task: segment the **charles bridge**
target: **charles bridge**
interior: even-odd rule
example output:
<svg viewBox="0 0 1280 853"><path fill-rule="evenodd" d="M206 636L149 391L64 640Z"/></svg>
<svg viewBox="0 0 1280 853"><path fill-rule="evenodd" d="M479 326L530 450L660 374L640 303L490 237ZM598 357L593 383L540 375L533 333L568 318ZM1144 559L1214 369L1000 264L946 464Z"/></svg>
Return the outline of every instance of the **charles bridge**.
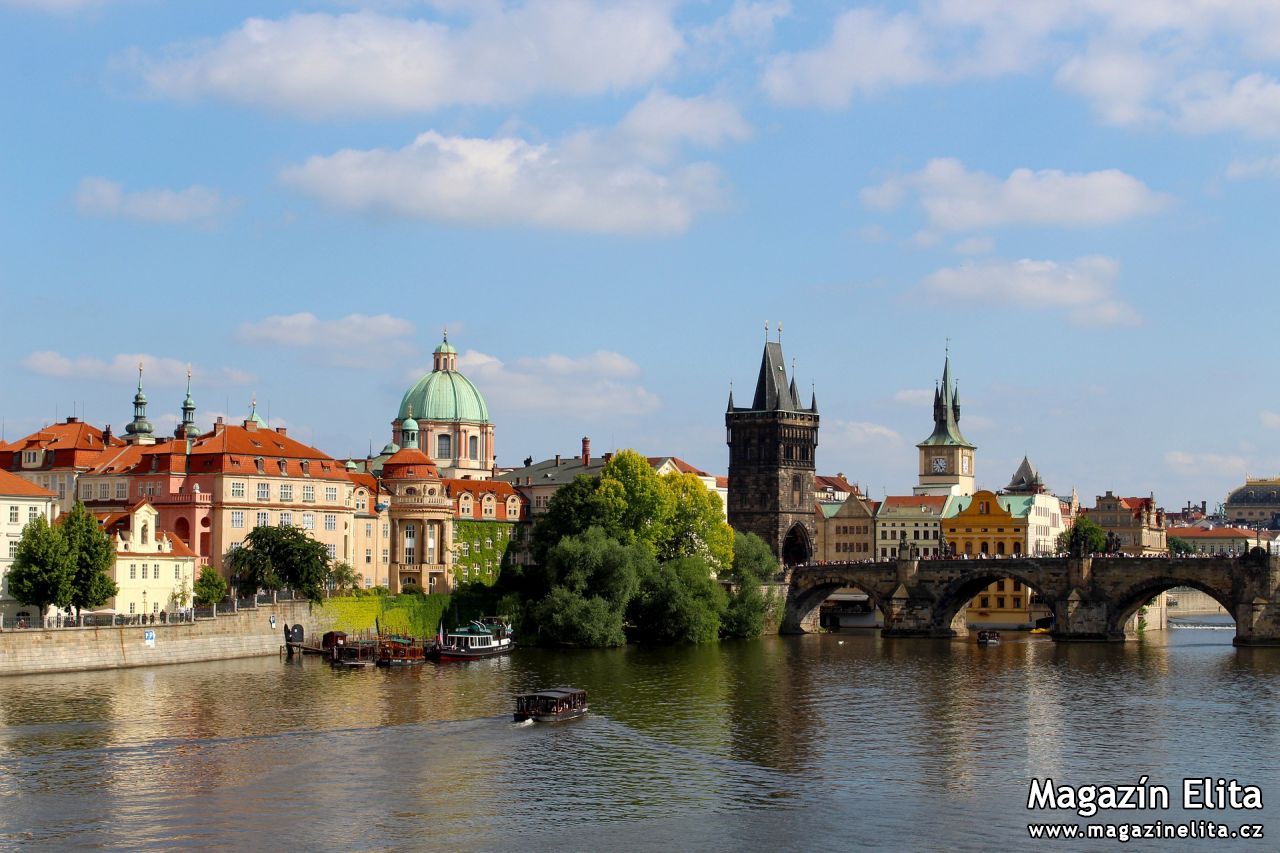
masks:
<svg viewBox="0 0 1280 853"><path fill-rule="evenodd" d="M854 588L866 593L883 616L883 636L948 638L967 635L966 610L971 599L994 581L1010 577L1037 593L1054 617L1053 639L1061 641L1122 641L1133 635L1125 630L1130 618L1155 595L1174 586L1186 586L1201 590L1222 604L1236 621L1235 645L1280 646L1280 558L1257 549L1241 557L1160 557L1086 556L1030 558L920 559L906 554L895 560L796 566L785 572L786 600L780 633L803 633L818 630L819 605L838 588Z"/></svg>

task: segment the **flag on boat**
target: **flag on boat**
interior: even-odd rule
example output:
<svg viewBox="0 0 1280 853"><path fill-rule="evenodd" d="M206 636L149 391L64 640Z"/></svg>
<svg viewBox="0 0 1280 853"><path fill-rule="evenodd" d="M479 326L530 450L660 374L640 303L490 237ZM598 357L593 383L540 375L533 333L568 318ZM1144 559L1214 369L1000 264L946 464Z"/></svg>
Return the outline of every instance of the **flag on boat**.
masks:
<svg viewBox="0 0 1280 853"><path fill-rule="evenodd" d="M438 627L436 642L438 646L444 646L444 637L443 632L442 621Z"/></svg>

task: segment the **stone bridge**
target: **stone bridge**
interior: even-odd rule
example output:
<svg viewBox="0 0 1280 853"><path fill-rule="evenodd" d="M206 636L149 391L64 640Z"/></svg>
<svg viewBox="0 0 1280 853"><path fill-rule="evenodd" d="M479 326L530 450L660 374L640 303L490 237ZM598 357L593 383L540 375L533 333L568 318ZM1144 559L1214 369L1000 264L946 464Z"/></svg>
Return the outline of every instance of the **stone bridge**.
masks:
<svg viewBox="0 0 1280 853"><path fill-rule="evenodd" d="M862 590L883 615L883 636L948 638L966 635L966 609L971 599L995 580L1012 577L1037 593L1054 617L1053 639L1063 641L1124 641L1127 621L1151 598L1170 587L1185 586L1201 590L1222 604L1236 621L1235 645L1280 646L1280 557L1267 555L1259 549L1244 557L1162 558L1110 557L989 558L973 560L902 558L890 561L799 566L789 570L785 610L779 632L800 633L817 630L819 606L835 590L847 587Z"/></svg>

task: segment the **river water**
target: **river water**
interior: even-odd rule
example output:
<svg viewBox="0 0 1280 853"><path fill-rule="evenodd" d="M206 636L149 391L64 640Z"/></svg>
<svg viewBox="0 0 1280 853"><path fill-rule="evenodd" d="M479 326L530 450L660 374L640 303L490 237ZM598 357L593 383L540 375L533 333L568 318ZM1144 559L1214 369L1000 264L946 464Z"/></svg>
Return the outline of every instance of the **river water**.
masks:
<svg viewBox="0 0 1280 853"><path fill-rule="evenodd" d="M262 659L0 680L0 846L310 850L846 850L978 850L1038 846L1060 849L1112 849L1118 842L1028 842L1028 821L1087 823L1073 811L1027 811L1028 783L1034 776L1068 784L1132 784L1144 775L1170 788L1173 810L1099 815L1091 820L1263 822L1280 792L1280 650L1234 649L1229 630L1178 630L1122 645L1067 645L1011 633L998 648L957 641L885 640L873 633L788 637L696 647L591 651L518 650L509 658L390 671L334 671L318 660ZM552 725L511 723L512 693L564 684L588 689L592 714L583 720ZM1181 812L1181 779L1205 775L1261 786L1268 808L1262 812ZM1127 849L1278 849L1279 822L1262 842L1130 842Z"/></svg>

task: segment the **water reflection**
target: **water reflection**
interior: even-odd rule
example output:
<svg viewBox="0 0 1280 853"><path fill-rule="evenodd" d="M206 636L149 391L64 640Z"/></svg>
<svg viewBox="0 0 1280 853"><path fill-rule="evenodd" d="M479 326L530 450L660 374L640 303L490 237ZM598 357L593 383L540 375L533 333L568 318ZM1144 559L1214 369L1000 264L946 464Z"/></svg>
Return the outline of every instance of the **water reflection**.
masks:
<svg viewBox="0 0 1280 853"><path fill-rule="evenodd" d="M498 849L521 837L575 848L808 847L828 836L897 847L903 838L929 838L958 850L1014 845L1026 830L1026 781L1034 776L1081 782L1131 781L1144 774L1175 788L1183 776L1224 775L1277 791L1271 757L1280 746L1280 655L1276 650L1231 648L1229 632L1187 631L1150 636L1139 645L1064 645L1015 633L992 649L965 642L885 640L873 633L777 638L693 648L584 651L520 650L510 658L388 671L333 671L317 660L264 659L127 671L19 678L0 681L0 847L18 840L139 847L175 844L256 848L273 837L295 848ZM510 719L512 693L569 683L589 690L593 714L579 723L516 727Z"/></svg>

